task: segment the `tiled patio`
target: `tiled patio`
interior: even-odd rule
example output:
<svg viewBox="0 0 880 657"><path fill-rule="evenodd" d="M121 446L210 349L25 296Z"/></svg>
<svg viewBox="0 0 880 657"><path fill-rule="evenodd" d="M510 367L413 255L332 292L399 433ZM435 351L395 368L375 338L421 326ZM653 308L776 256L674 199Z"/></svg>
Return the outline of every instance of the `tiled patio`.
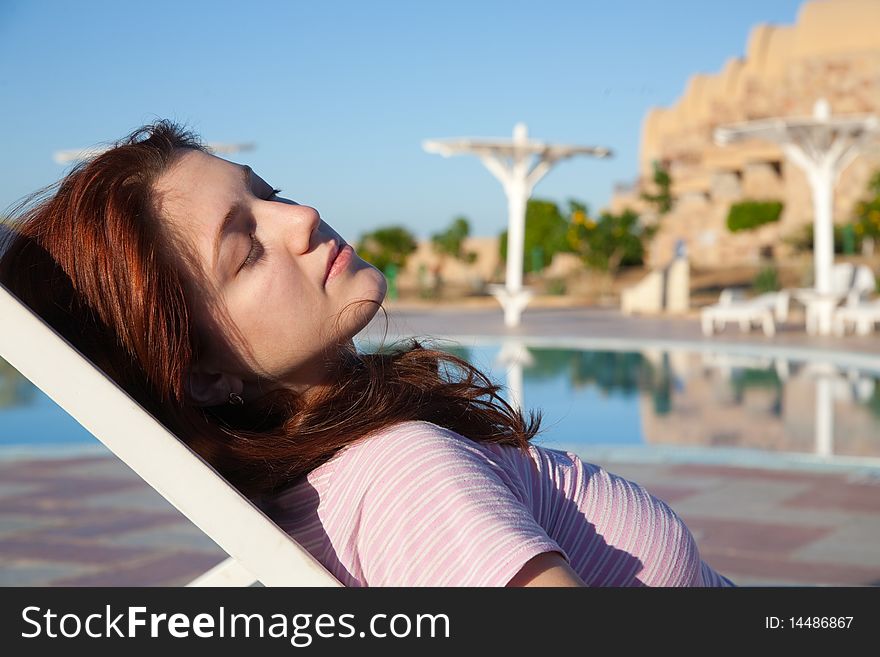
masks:
<svg viewBox="0 0 880 657"><path fill-rule="evenodd" d="M740 585L784 585L879 586L880 578L880 481L839 474L784 472L688 464L635 464L603 462L604 468L642 484L677 511L694 534L704 560ZM182 585L222 560L225 553L114 456L109 454L55 459L12 459L0 465L0 586Z"/></svg>
<svg viewBox="0 0 880 657"><path fill-rule="evenodd" d="M560 339L565 341L586 339L662 343L676 342L706 346L719 344L795 350L818 350L839 353L844 352L862 354L868 357L880 357L880 332L865 336L847 335L841 338L834 336L810 336L805 333L803 323L795 311L787 323L778 326L776 337L768 338L758 329L743 333L734 325L728 325L724 331L707 338L701 334L698 310L693 310L686 316L624 316L615 308L593 307L530 307L525 310L520 327L508 328L504 326L500 306L490 298L479 306L460 308L441 306L430 308L423 305L389 305L387 329L389 337L408 335L445 337L450 336L482 336ZM386 327L385 318L380 311L363 334L373 339L381 338Z"/></svg>

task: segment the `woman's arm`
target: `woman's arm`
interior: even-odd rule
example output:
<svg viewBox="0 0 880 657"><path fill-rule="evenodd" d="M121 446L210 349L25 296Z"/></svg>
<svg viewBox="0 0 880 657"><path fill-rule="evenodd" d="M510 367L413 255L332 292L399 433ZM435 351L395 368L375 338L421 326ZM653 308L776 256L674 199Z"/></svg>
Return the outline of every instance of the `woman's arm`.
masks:
<svg viewBox="0 0 880 657"><path fill-rule="evenodd" d="M559 552L553 551L542 553L529 560L507 585L509 587L582 587L586 586L581 579Z"/></svg>

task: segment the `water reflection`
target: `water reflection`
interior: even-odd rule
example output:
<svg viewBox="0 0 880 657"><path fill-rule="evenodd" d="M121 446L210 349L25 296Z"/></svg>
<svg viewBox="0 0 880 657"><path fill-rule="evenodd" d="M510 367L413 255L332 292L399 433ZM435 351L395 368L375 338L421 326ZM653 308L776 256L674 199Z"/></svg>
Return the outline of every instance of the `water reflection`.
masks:
<svg viewBox="0 0 880 657"><path fill-rule="evenodd" d="M521 340L511 339L503 342L494 362L506 369L507 386L511 389L511 397L522 399L522 381L524 375L526 381L532 384L564 379L572 390L596 387L605 396L630 396L640 391L649 392L655 399L655 406L658 413L664 413L669 406L670 387L674 384L667 354L660 354L655 363L646 354L631 352L595 351L528 347Z"/></svg>
<svg viewBox="0 0 880 657"><path fill-rule="evenodd" d="M552 434L562 442L640 442L644 444L755 448L777 452L808 453L820 456L880 457L880 389L876 375L824 362L797 362L785 359L706 352L644 350L640 352L591 351L530 347L521 340L508 340L495 350L496 376L507 382L510 400L525 408L543 408L548 419L556 421ZM598 408L594 399L579 399L584 390L600 390L602 397L629 399L640 419L640 435L604 440L597 429L615 430L614 422L594 423ZM559 389L567 390L570 402L555 419L546 409L558 406Z"/></svg>

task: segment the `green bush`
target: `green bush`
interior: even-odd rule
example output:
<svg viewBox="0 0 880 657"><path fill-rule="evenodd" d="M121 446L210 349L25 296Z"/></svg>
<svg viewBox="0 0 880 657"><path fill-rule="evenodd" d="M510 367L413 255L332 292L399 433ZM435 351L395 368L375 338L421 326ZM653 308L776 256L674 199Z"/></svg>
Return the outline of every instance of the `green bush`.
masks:
<svg viewBox="0 0 880 657"><path fill-rule="evenodd" d="M575 252L579 254L586 265L594 269L615 274L621 267L644 264L644 242L651 238L657 226L643 227L639 220L639 216L632 210L627 208L617 215L603 211L596 220L584 214L574 215L568 234L569 242Z"/></svg>
<svg viewBox="0 0 880 657"><path fill-rule="evenodd" d="M745 201L731 205L727 219L728 229L732 232L754 229L764 224L778 221L781 215L783 204L779 201Z"/></svg>
<svg viewBox="0 0 880 657"><path fill-rule="evenodd" d="M415 236L404 226L394 225L383 227L362 235L356 246L356 250L360 257L384 272L393 264L399 269L403 268L409 255L417 249L417 242Z"/></svg>
<svg viewBox="0 0 880 657"><path fill-rule="evenodd" d="M870 178L867 188L867 197L856 205L854 227L857 238L869 236L875 239L880 238L880 169Z"/></svg>
<svg viewBox="0 0 880 657"><path fill-rule="evenodd" d="M567 290L566 282L561 279L552 279L547 281L546 288L546 294L557 296L565 295Z"/></svg>
<svg viewBox="0 0 880 657"><path fill-rule="evenodd" d="M778 278L777 270L773 267L766 267L758 272L753 282L753 291L757 294L762 294L768 292L778 291L781 287Z"/></svg>
<svg viewBox="0 0 880 657"><path fill-rule="evenodd" d="M529 199L527 203L524 231L524 272L537 272L548 266L556 252L570 251L565 238L568 225L555 202L537 199ZM507 229L499 235L499 247L501 260L506 262L507 252Z"/></svg>

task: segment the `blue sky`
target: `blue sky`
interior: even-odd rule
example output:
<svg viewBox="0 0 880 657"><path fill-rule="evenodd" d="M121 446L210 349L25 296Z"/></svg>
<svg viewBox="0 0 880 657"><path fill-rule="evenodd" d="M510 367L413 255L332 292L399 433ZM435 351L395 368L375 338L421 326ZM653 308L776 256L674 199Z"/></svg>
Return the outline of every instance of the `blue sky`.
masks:
<svg viewBox="0 0 880 657"><path fill-rule="evenodd" d="M794 24L801 1L792 0L743 0L707 3L703 0L459 1L425 2L353 1L267 2L165 2L0 0L0 212L28 193L61 177L67 168L52 161L52 152L115 140L142 124L162 117L184 122L208 141L254 141L258 148L228 157L252 165L259 174L293 200L313 206L348 240L381 225L403 223L421 238L444 227L459 213L470 218L474 235L495 235L506 226L507 209L502 187L474 156L443 158L421 150L425 138L509 136L517 120L527 122L531 136L546 141L610 146L614 159L577 158L559 164L537 186L533 196L563 203L572 196L597 209L609 201L614 183L636 177L640 126L648 107L670 105L680 96L691 73L719 71L728 57L743 56L751 28L758 23Z"/></svg>

